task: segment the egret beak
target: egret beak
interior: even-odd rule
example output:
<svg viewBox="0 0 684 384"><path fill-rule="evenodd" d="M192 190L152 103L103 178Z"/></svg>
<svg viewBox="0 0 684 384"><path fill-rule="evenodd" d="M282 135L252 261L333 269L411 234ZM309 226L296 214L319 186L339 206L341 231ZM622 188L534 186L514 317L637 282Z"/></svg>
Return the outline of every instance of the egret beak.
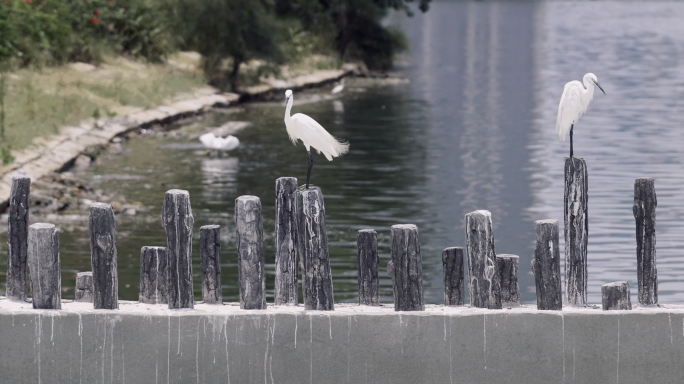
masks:
<svg viewBox="0 0 684 384"><path fill-rule="evenodd" d="M597 81L594 81L595 85L604 93L604 95L606 94L602 87L600 85Z"/></svg>

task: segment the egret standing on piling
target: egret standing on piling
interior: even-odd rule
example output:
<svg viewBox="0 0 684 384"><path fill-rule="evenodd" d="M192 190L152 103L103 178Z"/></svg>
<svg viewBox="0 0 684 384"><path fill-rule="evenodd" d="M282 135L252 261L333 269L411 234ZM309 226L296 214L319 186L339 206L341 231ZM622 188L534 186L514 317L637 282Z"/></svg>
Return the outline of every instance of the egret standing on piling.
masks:
<svg viewBox="0 0 684 384"><path fill-rule="evenodd" d="M328 161L332 161L333 158L340 156L348 152L349 146L348 142L338 139L329 134L323 127L312 118L306 115L300 113L290 116L291 108L293 104L293 94L291 90L285 91L286 101L286 108L284 120L287 132L291 141L296 145L298 139L302 141L308 153L308 164L306 188L308 190L310 175L313 165L313 158L310 151L311 147L324 154Z"/></svg>
<svg viewBox="0 0 684 384"><path fill-rule="evenodd" d="M573 126L586 111L594 95L594 84L605 94L605 92L599 84L596 76L592 73L587 73L583 78L584 87L579 81L571 81L566 84L559 104L556 126L556 131L561 141L565 141L569 131L570 135L570 158L573 157Z"/></svg>

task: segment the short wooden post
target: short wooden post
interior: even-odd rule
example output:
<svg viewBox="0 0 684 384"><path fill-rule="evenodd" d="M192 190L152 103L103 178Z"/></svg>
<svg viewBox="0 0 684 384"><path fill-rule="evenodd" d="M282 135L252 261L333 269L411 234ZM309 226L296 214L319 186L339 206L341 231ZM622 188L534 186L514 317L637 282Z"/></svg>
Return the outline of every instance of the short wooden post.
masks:
<svg viewBox="0 0 684 384"><path fill-rule="evenodd" d="M104 203L93 203L90 207L90 213L89 218L91 259L93 275L93 303L95 309L118 309L118 282L116 236L116 225L113 210L111 205Z"/></svg>
<svg viewBox="0 0 684 384"><path fill-rule="evenodd" d="M534 257L532 261L532 271L535 277L537 306L538 310L562 310L562 294L560 270L559 231L557 220L539 220L535 222L536 240L536 245Z"/></svg>
<svg viewBox="0 0 684 384"><path fill-rule="evenodd" d="M394 303L395 311L425 311L422 277L422 257L418 229L416 225L410 224L400 224L391 226L391 259L388 263L387 270L388 274L393 281Z"/></svg>
<svg viewBox="0 0 684 384"><path fill-rule="evenodd" d="M588 233L588 179L586 162L583 158L565 158L564 222L565 244L565 280L567 304L573 306L587 306L587 255Z"/></svg>
<svg viewBox="0 0 684 384"><path fill-rule="evenodd" d="M358 277L359 305L379 306L379 284L378 271L379 261L377 245L377 234L375 230L371 229L364 229L357 232Z"/></svg>
<svg viewBox="0 0 684 384"><path fill-rule="evenodd" d="M168 304L168 255L165 247L151 246L145 246L141 248L140 267L140 280L139 301L142 303L155 304Z"/></svg>
<svg viewBox="0 0 684 384"><path fill-rule="evenodd" d="M502 306L516 306L520 304L520 292L518 279L519 267L519 256L508 254L500 254L496 256L500 280Z"/></svg>
<svg viewBox="0 0 684 384"><path fill-rule="evenodd" d="M9 202L8 235L8 260L6 292L6 298L22 301L26 301L28 292L27 277L27 257L29 218L30 192L31 179L27 177L21 177L13 176Z"/></svg>
<svg viewBox="0 0 684 384"><path fill-rule="evenodd" d="M266 309L265 277L263 239L263 225L261 204L259 197L246 195L238 197L235 201L236 241L238 256L239 287L240 305L241 309Z"/></svg>
<svg viewBox="0 0 684 384"><path fill-rule="evenodd" d="M603 310L632 310L630 295L629 283L626 281L620 281L618 282L608 283L601 286L602 296L602 306Z"/></svg>
<svg viewBox="0 0 684 384"><path fill-rule="evenodd" d="M28 241L27 258L30 275L33 308L38 309L61 309L61 272L59 250L59 233L57 229L53 224L43 223L38 223L30 226L28 233Z"/></svg>
<svg viewBox="0 0 684 384"><path fill-rule="evenodd" d="M298 267L299 262L297 248L297 225L295 213L295 193L298 187L297 179L293 177L281 177L276 180L276 225L275 229L276 239L276 268L274 300L274 305L298 305Z"/></svg>
<svg viewBox="0 0 684 384"><path fill-rule="evenodd" d="M334 310L334 304L332 278L329 259L328 242L325 220L325 209L323 195L319 187L312 187L306 190L296 192L296 212L298 223L298 246L302 261L304 282L303 291L305 310Z"/></svg>
<svg viewBox="0 0 684 384"><path fill-rule="evenodd" d="M491 213L485 210L479 210L466 214L465 236L468 262L470 301L472 307L498 309L502 309L500 279L494 246Z"/></svg>
<svg viewBox="0 0 684 384"><path fill-rule="evenodd" d="M89 271L87 272L78 272L76 278L76 284L75 301L80 302L93 303L94 296L93 285L93 273Z"/></svg>
<svg viewBox="0 0 684 384"><path fill-rule="evenodd" d="M657 201L653 178L639 178L635 180L634 189L634 197L633 212L636 222L637 262L638 292L638 301L640 305L656 305L658 302L658 287L656 261L656 229L655 231Z"/></svg>
<svg viewBox="0 0 684 384"><path fill-rule="evenodd" d="M166 229L167 247L168 305L170 309L194 308L194 299L192 275L192 234L194 223L190 201L189 191L173 189L166 192L162 210L162 226Z"/></svg>
<svg viewBox="0 0 684 384"><path fill-rule="evenodd" d="M200 228L201 263L202 269L202 293L204 303L213 304L223 304L221 281L220 248L221 250L220 237L220 225L207 225Z"/></svg>
<svg viewBox="0 0 684 384"><path fill-rule="evenodd" d="M460 306L464 304L464 298L465 294L464 285L463 252L463 247L451 247L443 250L442 256L444 275L444 284L445 288L444 293L444 304L447 306Z"/></svg>

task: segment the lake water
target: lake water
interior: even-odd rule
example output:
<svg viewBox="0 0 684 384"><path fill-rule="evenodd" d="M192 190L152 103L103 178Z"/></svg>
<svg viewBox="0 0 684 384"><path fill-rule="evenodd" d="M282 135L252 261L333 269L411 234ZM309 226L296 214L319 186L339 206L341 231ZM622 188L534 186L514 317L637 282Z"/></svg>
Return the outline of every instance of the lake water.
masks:
<svg viewBox="0 0 684 384"><path fill-rule="evenodd" d="M564 84L593 71L608 94L597 93L589 109L575 129L575 155L587 160L589 176L589 302L600 303L600 284L627 279L636 303L636 260L635 225L632 211L634 178L655 177L658 199L657 248L660 303L684 302L684 128L684 3L611 2L533 3L436 2L427 14L393 20L406 31L412 49L399 62L398 70L411 81L402 84L370 86L352 82L338 99L295 105L294 111L309 114L336 136L350 140L350 154L329 163L317 154L311 180L324 191L335 296L337 302L356 302L356 230L375 227L379 237L382 302L392 302L391 282L384 271L389 257L389 226L400 223L415 223L420 229L426 303L443 302L441 249L464 244L464 214L481 208L492 211L497 253L519 254L522 302L535 302L534 279L529 268L534 248L534 220L559 219L563 251L563 157L568 155L568 142L560 142L554 131L558 103ZM274 179L292 175L305 182L307 156L302 146L292 146L284 129L282 103L245 104L243 112L211 116L168 137L148 136L126 142L121 153L108 153L84 175L96 177L101 187L153 208L147 213L118 217L120 298L137 301L140 247L166 244L159 217L165 190L173 188L189 189L195 218L194 254L195 294L200 299L199 226L216 223L222 226L222 281L225 301L238 301L233 209L235 197L251 193L262 198L269 302L272 298L274 273ZM64 297L73 297L74 272L90 269L88 235L79 225L62 224L61 246ZM225 156L207 156L197 145L196 135L229 119L254 123L237 134L242 146ZM6 254L5 233L0 251L0 290L4 289Z"/></svg>

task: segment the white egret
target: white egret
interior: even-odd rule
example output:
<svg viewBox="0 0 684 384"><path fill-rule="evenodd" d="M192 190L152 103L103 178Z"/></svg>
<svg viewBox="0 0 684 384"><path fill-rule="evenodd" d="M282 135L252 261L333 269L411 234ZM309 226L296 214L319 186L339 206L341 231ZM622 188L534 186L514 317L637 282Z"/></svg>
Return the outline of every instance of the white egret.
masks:
<svg viewBox="0 0 684 384"><path fill-rule="evenodd" d="M224 138L219 136L215 136L213 132L209 132L200 136L199 139L205 148L209 149L229 151L234 149L239 146L239 139L231 135Z"/></svg>
<svg viewBox="0 0 684 384"><path fill-rule="evenodd" d="M573 157L573 126L586 111L594 95L594 84L605 94L605 92L599 84L596 76L592 73L586 73L583 78L584 85L578 81L571 81L566 84L559 104L556 126L556 131L561 141L565 141L569 131L570 136L570 158Z"/></svg>
<svg viewBox="0 0 684 384"><path fill-rule="evenodd" d="M291 90L285 91L286 101L286 108L284 120L289 138L296 146L297 140L301 140L307 150L308 158L308 164L306 190L309 186L310 175L313 165L313 159L310 149L312 147L325 156L329 161L348 152L349 146L348 142L338 139L329 134L323 127L312 118L306 115L300 113L290 116L291 110L293 103L293 94Z"/></svg>
<svg viewBox="0 0 684 384"><path fill-rule="evenodd" d="M341 93L344 88L344 82L345 82L344 78L342 78L339 85L335 86L332 90L331 93L334 94Z"/></svg>

